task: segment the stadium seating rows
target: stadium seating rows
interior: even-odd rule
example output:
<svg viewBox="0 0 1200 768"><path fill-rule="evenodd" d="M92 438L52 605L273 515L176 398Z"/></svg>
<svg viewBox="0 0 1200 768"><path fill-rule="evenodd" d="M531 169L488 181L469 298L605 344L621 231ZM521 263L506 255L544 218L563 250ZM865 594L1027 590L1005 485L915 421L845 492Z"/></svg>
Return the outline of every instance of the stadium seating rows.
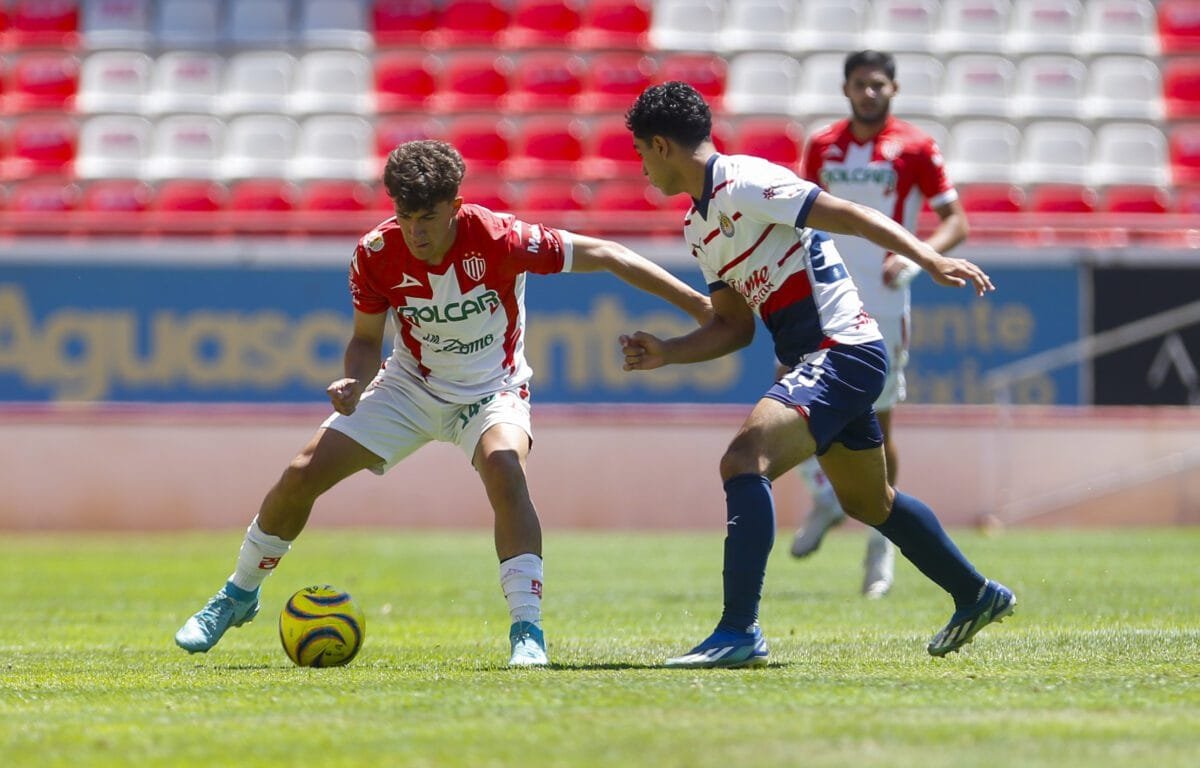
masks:
<svg viewBox="0 0 1200 768"><path fill-rule="evenodd" d="M969 208L978 211L1194 212L1200 180L1200 14L1193 0L665 0L12 0L0 7L0 216L60 210L287 210L386 210L385 199L361 190L377 175L380 158L401 140L438 136L453 141L468 159L473 191L497 203L590 213L620 203L633 212L677 208L643 184L621 113L649 83L682 78L699 87L719 111L714 133L722 150L756 153L795 167L805 136L846 111L838 88L844 50L871 46L897 52L901 90L896 111L927 129L941 142Z"/></svg>

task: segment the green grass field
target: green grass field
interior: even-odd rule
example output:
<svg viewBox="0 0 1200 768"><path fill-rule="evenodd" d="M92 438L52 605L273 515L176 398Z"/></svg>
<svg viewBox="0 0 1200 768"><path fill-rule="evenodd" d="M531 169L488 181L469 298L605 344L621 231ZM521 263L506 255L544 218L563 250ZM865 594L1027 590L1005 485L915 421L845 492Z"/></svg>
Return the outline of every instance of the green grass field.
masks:
<svg viewBox="0 0 1200 768"><path fill-rule="evenodd" d="M719 611L721 534L563 534L547 524L546 623L553 669L506 670L508 623L488 534L353 532L311 528L265 585L262 614L206 655L189 656L172 645L172 633L221 583L231 568L242 534L2 536L0 562L9 604L0 632L0 766L55 766L765 766L1196 766L1200 760L1200 530L1010 531L995 537L957 531L958 541L980 567L1017 590L1017 615L982 632L965 652L931 660L924 645L950 614L950 600L903 562L892 595L876 603L857 597L863 533L838 530L812 560L791 561L782 532L770 570L762 620L772 647L772 666L755 670L676 671L657 667L664 657L685 650L710 631ZM293 668L279 647L274 620L287 595L304 585L330 582L352 592L368 613L367 644L352 666L321 670Z"/></svg>

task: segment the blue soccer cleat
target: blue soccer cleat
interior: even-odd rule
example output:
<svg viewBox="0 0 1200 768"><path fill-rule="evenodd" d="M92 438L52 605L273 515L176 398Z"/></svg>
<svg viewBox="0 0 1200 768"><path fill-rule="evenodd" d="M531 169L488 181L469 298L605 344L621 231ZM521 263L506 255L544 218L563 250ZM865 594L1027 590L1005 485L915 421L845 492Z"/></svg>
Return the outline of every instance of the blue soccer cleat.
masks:
<svg viewBox="0 0 1200 768"><path fill-rule="evenodd" d="M676 668L741 668L767 665L769 652L766 640L759 626L756 622L746 631L740 631L717 628L708 638L684 655L667 659L664 666Z"/></svg>
<svg viewBox="0 0 1200 768"><path fill-rule="evenodd" d="M990 623L1000 622L1006 617L1012 614L1017 601L1013 592L996 581L987 581L980 597L973 605L955 611L948 624L933 637L927 648L929 654L940 657L957 650L963 645L972 641L974 635Z"/></svg>
<svg viewBox="0 0 1200 768"><path fill-rule="evenodd" d="M216 644L230 627L238 627L253 620L259 611L258 590L254 591L247 600L237 600L223 587L201 610L187 620L175 635L175 641L177 645L190 653L206 652Z"/></svg>
<svg viewBox="0 0 1200 768"><path fill-rule="evenodd" d="M511 624L509 636L511 651L509 666L545 666L549 663L542 629L532 622L518 621Z"/></svg>

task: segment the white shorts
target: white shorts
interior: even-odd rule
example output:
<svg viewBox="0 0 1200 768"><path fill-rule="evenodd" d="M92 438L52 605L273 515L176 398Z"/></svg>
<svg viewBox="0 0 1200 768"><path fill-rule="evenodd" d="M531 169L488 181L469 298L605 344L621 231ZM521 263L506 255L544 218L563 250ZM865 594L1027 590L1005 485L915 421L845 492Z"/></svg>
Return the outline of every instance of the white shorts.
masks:
<svg viewBox="0 0 1200 768"><path fill-rule="evenodd" d="M428 442L437 441L456 444L471 462L482 434L497 423L519 426L532 439L531 412L527 386L496 392L470 404L449 403L431 395L422 384L410 376L381 375L368 386L352 415L333 414L321 425L345 434L380 458L380 463L368 468L376 474L382 474Z"/></svg>
<svg viewBox="0 0 1200 768"><path fill-rule="evenodd" d="M908 316L895 316L883 318L875 317L881 332L889 354L889 371L882 390L874 405L876 412L890 411L896 404L905 400L906 396L904 369L908 362L909 352Z"/></svg>

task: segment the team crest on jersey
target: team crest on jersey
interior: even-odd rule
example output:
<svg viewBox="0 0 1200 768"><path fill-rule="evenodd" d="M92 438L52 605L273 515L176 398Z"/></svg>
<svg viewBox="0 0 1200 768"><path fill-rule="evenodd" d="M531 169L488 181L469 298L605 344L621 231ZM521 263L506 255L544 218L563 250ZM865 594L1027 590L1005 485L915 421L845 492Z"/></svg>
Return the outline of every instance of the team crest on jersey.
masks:
<svg viewBox="0 0 1200 768"><path fill-rule="evenodd" d="M886 140L880 144L880 153L883 158L889 161L893 160L901 154L902 150L902 145L896 141Z"/></svg>
<svg viewBox="0 0 1200 768"><path fill-rule="evenodd" d="M732 238L734 235L734 226L732 221L723 211L719 215L718 222L721 233L726 237Z"/></svg>
<svg viewBox="0 0 1200 768"><path fill-rule="evenodd" d="M481 280L486 270L486 261L477 253L472 252L462 263L463 271L474 281L477 282Z"/></svg>
<svg viewBox="0 0 1200 768"><path fill-rule="evenodd" d="M384 247L384 235L378 230L373 230L363 237L363 243L366 248L372 252L380 252Z"/></svg>

